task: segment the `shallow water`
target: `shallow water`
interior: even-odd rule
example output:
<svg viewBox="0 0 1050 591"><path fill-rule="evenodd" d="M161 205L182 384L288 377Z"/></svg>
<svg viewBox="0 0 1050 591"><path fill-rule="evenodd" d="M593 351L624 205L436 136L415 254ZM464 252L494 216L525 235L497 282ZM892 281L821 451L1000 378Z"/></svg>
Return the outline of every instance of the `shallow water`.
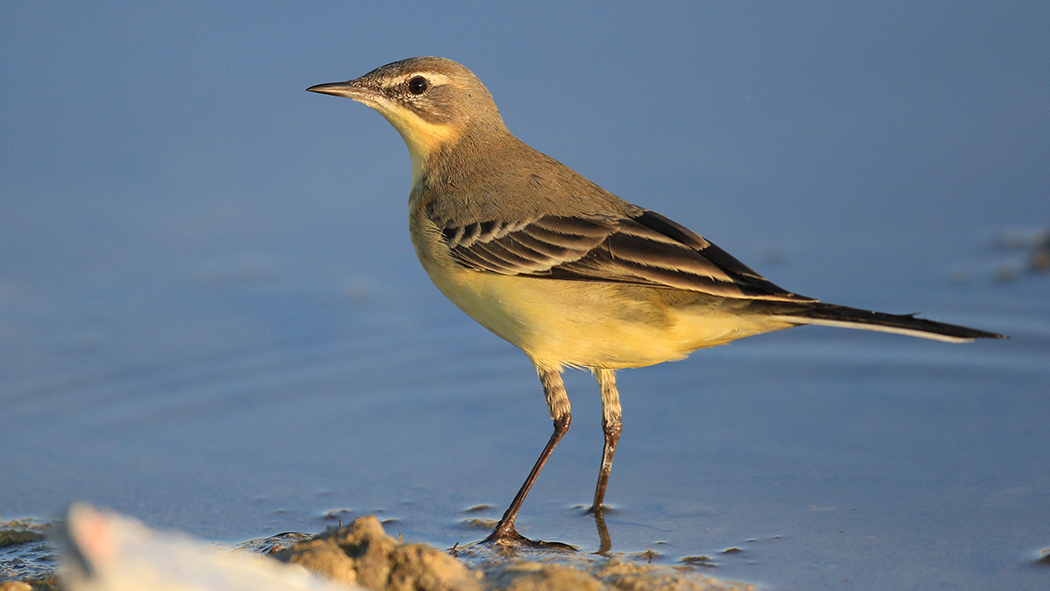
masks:
<svg viewBox="0 0 1050 591"><path fill-rule="evenodd" d="M375 512L394 534L448 548L484 537L469 520L498 518L550 432L539 384L525 358L452 308L413 270L396 288L333 289L274 271L265 281L244 277L239 264L227 266L224 282L175 279L152 296L132 289L95 294L90 312L59 301L47 316L55 327L35 344L44 352L8 369L3 395L2 515L46 517L78 498L142 518L146 523L231 543L288 530L309 532ZM941 283L880 293L859 282L867 298L898 310L906 299L939 302L931 316L1011 333L1012 341L952 345L853 331L803 327L698 353L682 362L620 373L625 425L610 487L607 521L614 554L653 551L657 562L692 562L718 576L791 588L828 587L849 579L864 588L885 588L916 580L943 588L1031 587L1050 575L1032 561L1050 542L1050 464L1042 451L1050 442L1050 310L1046 303L1047 277L1029 274L1014 282ZM598 550L595 521L582 510L592 493L601 443L598 390L585 372L566 374L576 420L528 499L518 523L523 534ZM163 334L169 347L146 345L150 334Z"/></svg>

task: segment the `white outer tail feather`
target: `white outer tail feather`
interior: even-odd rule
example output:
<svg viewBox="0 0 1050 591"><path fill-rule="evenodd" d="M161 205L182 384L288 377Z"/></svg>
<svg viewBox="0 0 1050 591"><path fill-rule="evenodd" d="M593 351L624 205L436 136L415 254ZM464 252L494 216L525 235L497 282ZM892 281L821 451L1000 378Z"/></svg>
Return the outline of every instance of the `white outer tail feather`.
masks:
<svg viewBox="0 0 1050 591"><path fill-rule="evenodd" d="M974 341L974 338L951 336L928 331L860 322L855 322L796 316L780 316L781 320L801 325L815 325L871 331L903 335L951 343L965 343Z"/></svg>

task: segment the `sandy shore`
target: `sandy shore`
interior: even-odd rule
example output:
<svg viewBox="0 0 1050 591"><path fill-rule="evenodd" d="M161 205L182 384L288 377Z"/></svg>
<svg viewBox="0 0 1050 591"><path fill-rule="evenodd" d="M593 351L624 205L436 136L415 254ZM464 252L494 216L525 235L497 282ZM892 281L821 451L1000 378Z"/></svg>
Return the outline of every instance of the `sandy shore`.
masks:
<svg viewBox="0 0 1050 591"><path fill-rule="evenodd" d="M402 543L385 533L381 524L374 516L365 516L346 526L330 529L311 539L299 541L287 547L275 547L270 554L278 559L302 565L310 570L339 581L359 584L370 589L391 591L424 590L429 591L452 590L478 591L499 590L527 591L532 590L584 590L595 591L600 589L681 591L753 589L753 586L716 579L683 567L654 566L626 557L607 557L570 551L525 550L497 546L474 544L445 551L423 544Z"/></svg>
<svg viewBox="0 0 1050 591"><path fill-rule="evenodd" d="M568 550L539 550L493 545L471 544L443 550L425 544L403 542L387 534L379 520L372 515L359 518L349 525L330 528L315 536L287 534L246 542L231 552L263 554L280 561L299 565L327 579L376 591L530 591L534 590L715 591L754 589L749 585L716 579L688 566L665 566L648 564L644 555L605 556ZM3 530L1 550L7 554L0 591L51 591L65 588L56 576L55 549L48 540L58 528L56 524L8 523Z"/></svg>

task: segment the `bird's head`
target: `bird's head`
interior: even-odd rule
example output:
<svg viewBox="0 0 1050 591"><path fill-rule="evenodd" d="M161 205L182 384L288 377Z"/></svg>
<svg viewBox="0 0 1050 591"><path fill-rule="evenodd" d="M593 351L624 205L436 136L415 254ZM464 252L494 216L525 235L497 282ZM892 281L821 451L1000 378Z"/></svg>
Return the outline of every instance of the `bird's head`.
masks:
<svg viewBox="0 0 1050 591"><path fill-rule="evenodd" d="M394 126L404 139L411 154L414 180L418 179L431 155L456 143L470 130L480 130L484 133L505 132L505 128L496 106L488 90L470 70L451 60L435 57L418 57L395 62L378 68L358 78L344 82L321 84L310 87L309 91L350 98L377 110Z"/></svg>

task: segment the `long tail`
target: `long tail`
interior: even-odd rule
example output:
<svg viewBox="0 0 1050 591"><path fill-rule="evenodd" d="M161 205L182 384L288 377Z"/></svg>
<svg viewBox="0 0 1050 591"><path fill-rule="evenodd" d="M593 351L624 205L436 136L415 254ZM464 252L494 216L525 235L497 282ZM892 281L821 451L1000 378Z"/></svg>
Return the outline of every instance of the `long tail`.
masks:
<svg viewBox="0 0 1050 591"><path fill-rule="evenodd" d="M830 326L893 333L947 342L969 342L979 338L1008 339L1006 335L999 334L966 327L917 318L913 314L897 315L877 312L818 302L783 306L787 309L773 311L772 315L790 323Z"/></svg>

